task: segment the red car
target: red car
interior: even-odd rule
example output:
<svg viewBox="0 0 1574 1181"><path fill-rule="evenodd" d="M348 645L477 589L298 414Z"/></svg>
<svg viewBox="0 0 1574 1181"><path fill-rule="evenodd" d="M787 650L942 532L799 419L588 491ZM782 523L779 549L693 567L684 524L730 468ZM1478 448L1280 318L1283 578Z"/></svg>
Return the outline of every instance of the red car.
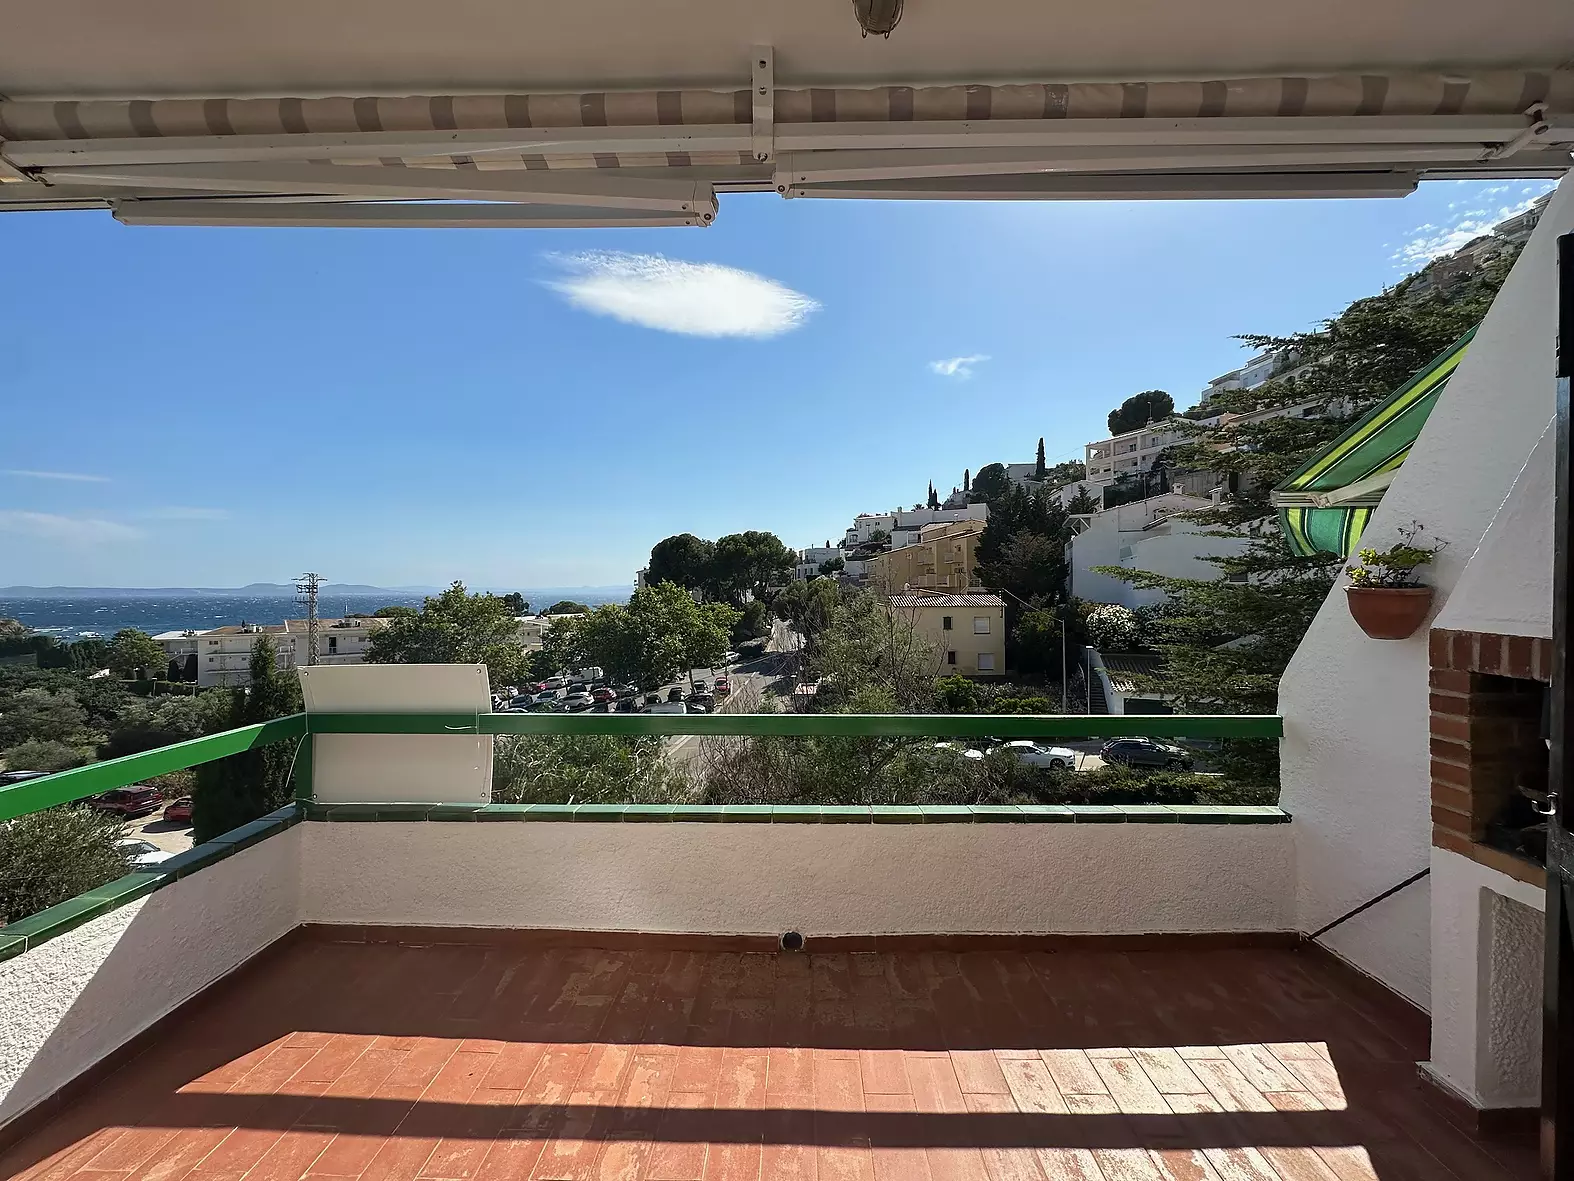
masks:
<svg viewBox="0 0 1574 1181"><path fill-rule="evenodd" d="M133 785L128 787L106 792L87 801L89 805L97 810L125 817L142 816L156 811L163 801L157 789L143 785Z"/></svg>
<svg viewBox="0 0 1574 1181"><path fill-rule="evenodd" d="M163 810L163 819L172 822L184 822L188 823L192 820L193 802L190 796L179 798L168 804Z"/></svg>
<svg viewBox="0 0 1574 1181"><path fill-rule="evenodd" d="M591 696L593 701L599 704L604 704L612 702L617 699L617 695L615 691L607 687L601 687L592 691Z"/></svg>
<svg viewBox="0 0 1574 1181"><path fill-rule="evenodd" d="M730 692L730 685L728 680L724 677L718 677L715 681L713 687L713 693L717 696L727 696Z"/></svg>

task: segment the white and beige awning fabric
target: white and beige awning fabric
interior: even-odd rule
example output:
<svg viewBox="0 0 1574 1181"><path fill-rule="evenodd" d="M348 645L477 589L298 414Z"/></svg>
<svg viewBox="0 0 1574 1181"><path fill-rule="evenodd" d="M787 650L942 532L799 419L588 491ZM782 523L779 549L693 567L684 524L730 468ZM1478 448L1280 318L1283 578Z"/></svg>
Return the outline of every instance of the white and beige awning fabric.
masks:
<svg viewBox="0 0 1574 1181"><path fill-rule="evenodd" d="M1232 78L1212 80L845 87L777 86L771 50L760 48L748 88L336 97L240 97L0 101L0 210L108 206L124 221L178 224L708 225L717 214L717 192L771 189L784 196L1010 199L1400 195L1426 177L1557 175L1568 167L1574 143L1574 69L1495 69Z"/></svg>

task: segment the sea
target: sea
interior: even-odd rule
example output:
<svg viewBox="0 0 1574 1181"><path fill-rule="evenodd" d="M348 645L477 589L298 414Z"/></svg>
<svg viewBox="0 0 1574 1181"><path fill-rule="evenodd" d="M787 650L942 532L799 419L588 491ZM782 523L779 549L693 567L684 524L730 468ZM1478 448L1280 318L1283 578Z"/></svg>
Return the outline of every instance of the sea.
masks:
<svg viewBox="0 0 1574 1181"><path fill-rule="evenodd" d="M122 628L135 628L151 634L180 630L200 630L232 624L275 624L304 617L304 608L288 594L251 597L234 595L197 595L161 597L0 598L0 618L14 618L35 631L66 641L93 637L108 638ZM320 618L335 618L354 613L370 613L384 606L422 607L423 596L390 592L374 594L321 595L318 606ZM592 606L627 600L628 595L586 592L571 597ZM535 597L527 590L522 592L536 612L567 596Z"/></svg>

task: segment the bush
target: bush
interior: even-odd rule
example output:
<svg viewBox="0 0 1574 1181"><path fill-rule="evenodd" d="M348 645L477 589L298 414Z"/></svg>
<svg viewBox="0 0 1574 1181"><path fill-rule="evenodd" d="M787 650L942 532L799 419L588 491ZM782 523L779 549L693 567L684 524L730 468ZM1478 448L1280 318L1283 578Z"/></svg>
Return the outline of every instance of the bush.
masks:
<svg viewBox="0 0 1574 1181"><path fill-rule="evenodd" d="M1138 640L1139 625L1137 615L1129 609L1119 605L1107 604L1098 606L1088 612L1085 623L1090 642L1096 648L1102 651L1122 652L1131 650Z"/></svg>
<svg viewBox="0 0 1574 1181"><path fill-rule="evenodd" d="M608 735L554 736L501 736L494 741L492 799L499 803L669 803L688 798L688 784L683 772L663 756L663 740L653 737L634 738Z"/></svg>
<svg viewBox="0 0 1574 1181"><path fill-rule="evenodd" d="M971 714L979 712L980 698L980 688L976 683L961 675L955 675L937 679L935 683L936 697L941 708L948 712L956 714Z"/></svg>
<svg viewBox="0 0 1574 1181"><path fill-rule="evenodd" d="M0 752L0 762L9 770L60 771L87 764L95 759L92 747L51 739L25 741Z"/></svg>
<svg viewBox="0 0 1574 1181"><path fill-rule="evenodd" d="M116 845L122 834L119 822L85 808L67 805L20 817L0 826L0 921L14 922L127 874L129 863Z"/></svg>

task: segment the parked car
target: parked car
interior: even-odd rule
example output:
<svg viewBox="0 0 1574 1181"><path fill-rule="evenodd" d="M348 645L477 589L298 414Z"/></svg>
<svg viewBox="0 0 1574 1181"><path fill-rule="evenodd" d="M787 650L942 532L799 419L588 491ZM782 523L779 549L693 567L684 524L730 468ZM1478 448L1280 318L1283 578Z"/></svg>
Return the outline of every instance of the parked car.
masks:
<svg viewBox="0 0 1574 1181"><path fill-rule="evenodd" d="M147 840L138 838L125 838L116 842L117 847L132 865L137 868L152 866L169 859L173 854L162 849Z"/></svg>
<svg viewBox="0 0 1574 1181"><path fill-rule="evenodd" d="M685 701L692 712L705 713L713 712L715 705L715 699L710 693L702 692L696 692L689 694Z"/></svg>
<svg viewBox="0 0 1574 1181"><path fill-rule="evenodd" d="M633 696L620 698L616 701L616 712L637 712L639 708L638 702Z"/></svg>
<svg viewBox="0 0 1574 1181"><path fill-rule="evenodd" d="M555 713L564 711L564 703L554 695L546 695L542 698L537 700L530 705L525 712L536 713Z"/></svg>
<svg viewBox="0 0 1574 1181"><path fill-rule="evenodd" d="M163 809L163 820L171 822L188 822L192 821L193 799L189 795L172 801Z"/></svg>
<svg viewBox="0 0 1574 1181"><path fill-rule="evenodd" d="M696 678L692 683L693 691L698 692L703 692L707 690L708 686L705 678Z"/></svg>
<svg viewBox="0 0 1574 1181"><path fill-rule="evenodd" d="M537 694L534 699L535 704L542 704L559 700L557 691L544 691Z"/></svg>
<svg viewBox="0 0 1574 1181"><path fill-rule="evenodd" d="M668 703L682 702L684 697L684 693L681 687L673 687L667 691L666 699Z"/></svg>
<svg viewBox="0 0 1574 1181"><path fill-rule="evenodd" d="M596 703L589 693L580 691L570 693L563 699L562 706L571 712L581 712L588 709Z"/></svg>
<svg viewBox="0 0 1574 1181"><path fill-rule="evenodd" d="M541 682L539 687L541 691L551 691L560 690L566 688L568 684L568 679L561 675L555 675L547 678Z"/></svg>
<svg viewBox="0 0 1574 1181"><path fill-rule="evenodd" d="M154 788L144 785L133 785L113 790L87 800L88 805L100 811L125 817L133 817L145 815L157 810L162 802L159 792Z"/></svg>
<svg viewBox="0 0 1574 1181"><path fill-rule="evenodd" d="M724 654L722 662L724 666L730 667L738 662L740 658L738 652L730 650Z"/></svg>
<svg viewBox="0 0 1574 1181"><path fill-rule="evenodd" d="M723 677L718 677L715 681L712 688L715 696L725 696L730 694L730 684L727 678Z"/></svg>
<svg viewBox="0 0 1574 1181"><path fill-rule="evenodd" d="M507 701L504 708L509 709L522 709L527 707L536 699L530 695L520 695L512 698Z"/></svg>
<svg viewBox="0 0 1574 1181"><path fill-rule="evenodd" d="M6 786L45 776L51 773L40 771L16 770L14 771L0 772L0 786Z"/></svg>
<svg viewBox="0 0 1574 1181"><path fill-rule="evenodd" d="M617 693L609 687L603 686L591 690L591 696L594 702L601 704L605 704L613 702L617 699Z"/></svg>
<svg viewBox="0 0 1574 1181"><path fill-rule="evenodd" d="M1193 763L1192 755L1182 747L1146 738L1119 738L1104 744L1100 752L1105 761L1135 768L1139 767L1173 769L1190 769Z"/></svg>
<svg viewBox="0 0 1574 1181"><path fill-rule="evenodd" d="M1021 762L1030 766L1060 770L1068 770L1075 769L1077 764L1077 753L1069 748L1048 745L1026 740L1017 740L1004 743L1004 748L1013 754Z"/></svg>
<svg viewBox="0 0 1574 1181"><path fill-rule="evenodd" d="M688 713L688 708L682 700L662 702L647 706L641 711L653 714L675 714L682 715Z"/></svg>
<svg viewBox="0 0 1574 1181"><path fill-rule="evenodd" d="M638 696L639 690L637 685L629 683L617 687L616 691L618 699L632 699Z"/></svg>
<svg viewBox="0 0 1574 1181"><path fill-rule="evenodd" d="M653 706L662 703L663 699L660 693L655 692L645 693L643 700L643 706Z"/></svg>

